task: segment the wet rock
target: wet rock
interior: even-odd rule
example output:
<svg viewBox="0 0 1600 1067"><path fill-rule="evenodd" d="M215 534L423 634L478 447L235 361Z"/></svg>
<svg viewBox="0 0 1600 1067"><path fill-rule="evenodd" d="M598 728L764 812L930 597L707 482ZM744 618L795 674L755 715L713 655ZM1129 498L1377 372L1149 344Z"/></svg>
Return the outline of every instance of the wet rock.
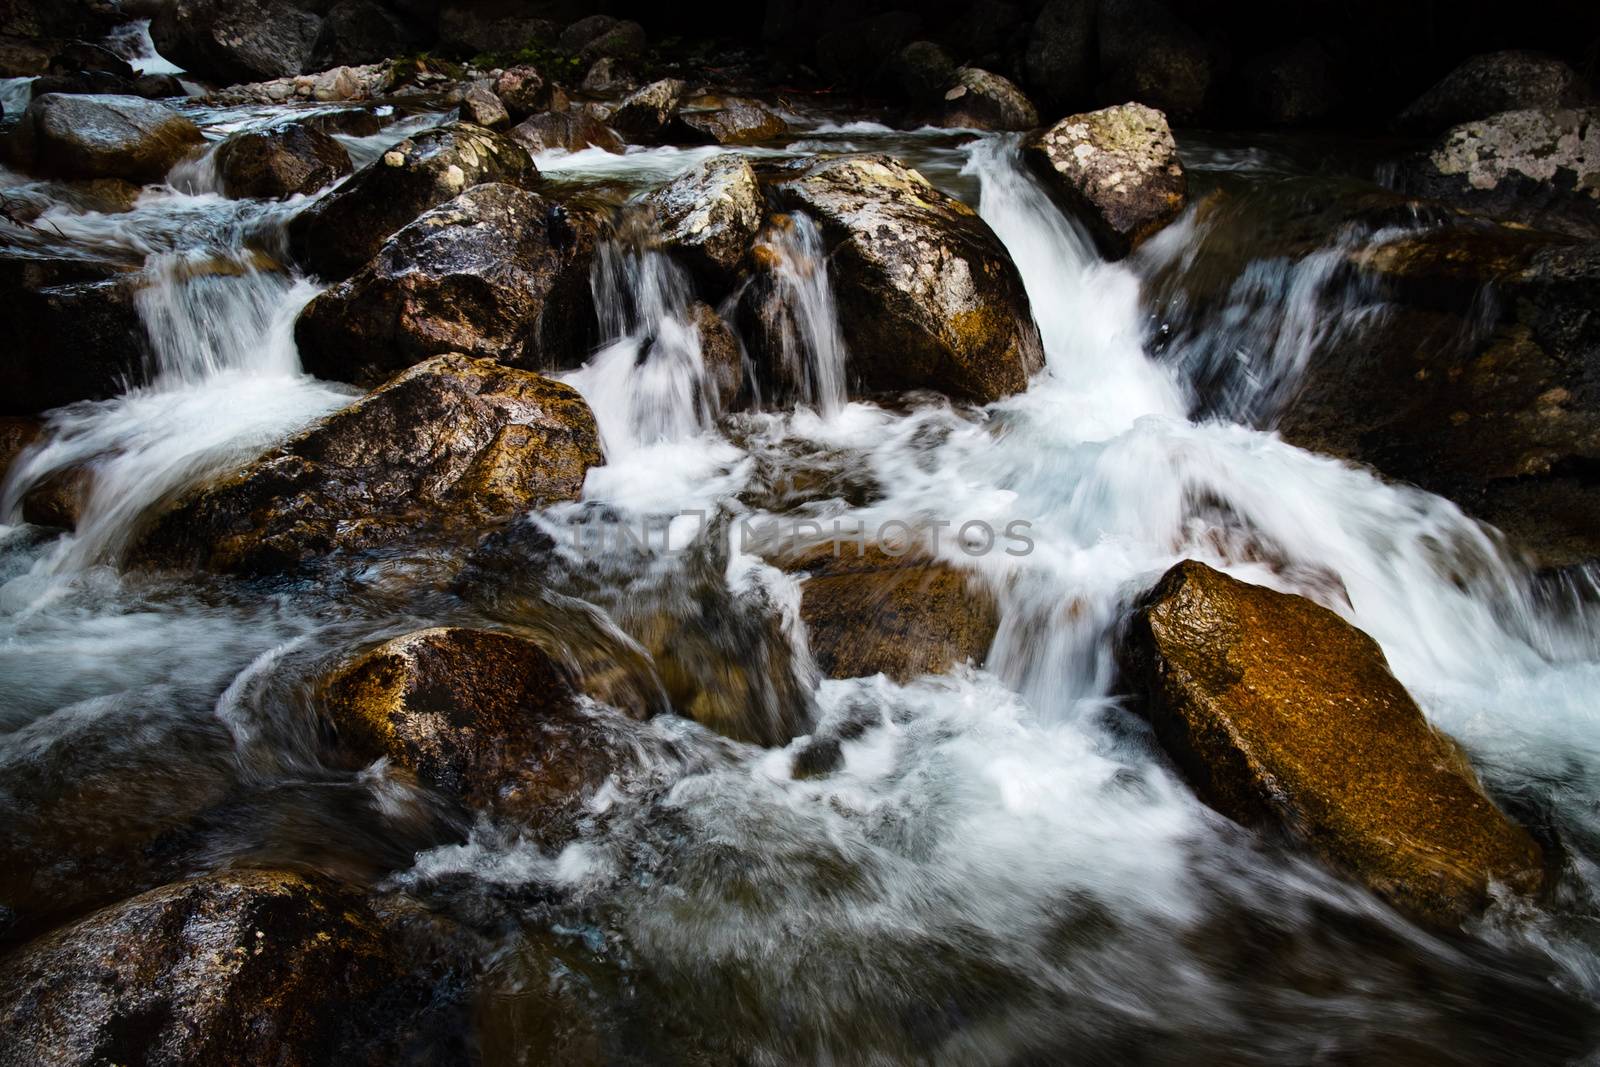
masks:
<svg viewBox="0 0 1600 1067"><path fill-rule="evenodd" d="M193 75L223 83L248 82L298 75L305 70L323 21L310 7L287 0L171 0L153 18L149 32L159 53Z"/></svg>
<svg viewBox="0 0 1600 1067"><path fill-rule="evenodd" d="M438 628L409 633L356 656L321 685L321 707L339 745L362 764L382 756L414 773L423 785L479 804L493 800L513 781L520 796L553 814L572 807L604 781L614 764L600 725L582 709L567 671L539 645L524 638L486 630Z"/></svg>
<svg viewBox="0 0 1600 1067"><path fill-rule="evenodd" d="M591 63L603 58L634 59L643 53L648 43L645 31L637 22L622 20L606 15L592 15L568 25L562 32L558 42L560 48L584 63Z"/></svg>
<svg viewBox="0 0 1600 1067"><path fill-rule="evenodd" d="M214 160L227 196L236 198L285 199L292 195L313 193L352 171L352 163L344 147L327 133L307 124L289 122L268 127L239 132L230 136L216 149Z"/></svg>
<svg viewBox="0 0 1600 1067"><path fill-rule="evenodd" d="M0 1026L6 1031L10 1062L44 1065L85 1065L105 1063L316 1063L334 1058L341 1039L374 998L401 979L382 926L359 895L319 876L278 871L236 869L157 889L105 909L30 944L10 957L0 984Z"/></svg>
<svg viewBox="0 0 1600 1067"><path fill-rule="evenodd" d="M629 95L612 113L609 125L630 142L646 144L656 143L664 139L672 119L677 115L685 88L684 81L668 78L651 83Z"/></svg>
<svg viewBox="0 0 1600 1067"><path fill-rule="evenodd" d="M1102 100L1134 100L1160 110L1180 122L1194 119L1205 109L1213 75L1210 50L1205 40L1157 0L1100 0L1098 33L1101 79L1097 92Z"/></svg>
<svg viewBox="0 0 1600 1067"><path fill-rule="evenodd" d="M423 215L393 235L360 272L314 299L298 319L295 334L305 368L320 377L372 386L405 367L443 352L460 352L531 369L575 366L587 356L597 329L589 276L598 228L597 220L583 209L569 209L514 186L492 183L475 187Z"/></svg>
<svg viewBox="0 0 1600 1067"><path fill-rule="evenodd" d="M761 225L764 212L760 187L749 161L741 155L725 154L714 157L646 197L645 204L654 212L663 244L710 285L725 291L732 288L752 241Z"/></svg>
<svg viewBox="0 0 1600 1067"><path fill-rule="evenodd" d="M187 97L186 91L177 77L167 74L145 74L134 79L133 90L135 94L147 99L161 99Z"/></svg>
<svg viewBox="0 0 1600 1067"><path fill-rule="evenodd" d="M1135 103L1068 117L1024 143L1025 158L1086 225L1107 254L1122 257L1176 217L1185 205L1187 183L1170 129L1162 112Z"/></svg>
<svg viewBox="0 0 1600 1067"><path fill-rule="evenodd" d="M27 491L22 498L22 515L25 522L37 525L70 530L76 528L93 483L92 469L84 465L59 471L47 477Z"/></svg>
<svg viewBox="0 0 1600 1067"><path fill-rule="evenodd" d="M1588 103L1593 97L1581 76L1560 59L1538 53L1514 50L1477 55L1467 59L1409 105L1396 119L1396 127L1410 133L1436 135L1460 124L1510 111L1572 107Z"/></svg>
<svg viewBox="0 0 1600 1067"><path fill-rule="evenodd" d="M1492 215L1588 236L1600 236L1600 108L1514 110L1454 127L1424 151L1401 162L1396 175L1396 185L1404 192L1440 199Z"/></svg>
<svg viewBox="0 0 1600 1067"><path fill-rule="evenodd" d="M339 66L380 62L391 57L409 54L425 43L421 28L410 24L401 14L374 0L337 0L326 12L307 59L306 69L323 70Z"/></svg>
<svg viewBox="0 0 1600 1067"><path fill-rule="evenodd" d="M75 41L61 49L50 61L47 73L60 75L84 72L103 72L131 81L137 74L127 60L102 46L82 41Z"/></svg>
<svg viewBox="0 0 1600 1067"><path fill-rule="evenodd" d="M1087 98L1092 91L1097 60L1095 27L1097 4L1092 0L1050 0L1040 11L1030 31L1024 57L1024 71L1028 88L1041 102L1056 107L1072 106Z"/></svg>
<svg viewBox="0 0 1600 1067"><path fill-rule="evenodd" d="M1600 487L1592 473L1600 463L1600 395L1588 370L1600 356L1600 244L1510 228L1462 226L1436 229L1366 249L1351 264L1378 285L1388 314L1309 362L1302 383L1276 424L1287 441L1369 464L1388 475L1451 498L1469 512L1505 530L1519 546L1547 565L1567 565L1600 557Z"/></svg>
<svg viewBox="0 0 1600 1067"><path fill-rule="evenodd" d="M358 107L347 107L313 114L294 120L299 124L326 134L341 134L357 137L366 137L379 133L386 124L385 119L369 109Z"/></svg>
<svg viewBox="0 0 1600 1067"><path fill-rule="evenodd" d="M567 97L558 84L548 80L533 66L516 66L505 70L495 79L494 92L501 100L514 121L519 121L531 115L548 111L564 111L568 104Z"/></svg>
<svg viewBox="0 0 1600 1067"><path fill-rule="evenodd" d="M613 58L607 57L595 61L585 74L580 87L586 92L597 95L603 95L619 92L632 92L638 83L625 62Z"/></svg>
<svg viewBox="0 0 1600 1067"><path fill-rule="evenodd" d="M1334 60L1318 42L1307 39L1260 56L1244 65L1239 77L1244 113L1256 119L1274 125L1289 125L1326 118L1338 108L1341 100L1341 89Z"/></svg>
<svg viewBox="0 0 1600 1067"><path fill-rule="evenodd" d="M5 35L0 35L0 77L30 77L44 74L54 50L52 41Z"/></svg>
<svg viewBox="0 0 1600 1067"><path fill-rule="evenodd" d="M609 152L621 153L624 147L623 142L604 124L584 110L576 109L544 112L532 116L510 130L510 136L520 143L531 153L559 150L573 152L595 146Z"/></svg>
<svg viewBox="0 0 1600 1067"><path fill-rule="evenodd" d="M530 183L538 174L525 148L507 137L470 124L454 123L428 130L397 144L339 188L296 217L288 226L289 248L297 262L329 281L348 277L374 256L391 235L430 208L451 199L472 186L490 182Z"/></svg>
<svg viewBox="0 0 1600 1067"><path fill-rule="evenodd" d="M1464 755L1453 741L1433 729L1388 667L1378 644L1335 614L1309 600L1237 581L1192 560L1170 570L1133 613L1123 651L1127 680L1142 698L1157 735L1205 801L1233 819L1283 830L1408 913L1431 922L1454 926L1486 905L1490 880L1524 894L1538 890L1544 878L1541 851L1529 835L1509 821L1486 796Z"/></svg>
<svg viewBox="0 0 1600 1067"><path fill-rule="evenodd" d="M1025 389L1030 375L1043 365L1042 346L1018 272L996 236L971 208L939 191L915 171L886 156L849 156L781 168L774 176L774 192L787 207L808 212L817 220L830 246L828 262L851 355L850 374L870 392L933 388L959 399L987 402Z"/></svg>
<svg viewBox="0 0 1600 1067"><path fill-rule="evenodd" d="M915 41L903 47L893 60L891 74L905 98L917 105L930 106L939 102L955 77L957 66L943 47L932 41Z"/></svg>
<svg viewBox="0 0 1600 1067"><path fill-rule="evenodd" d="M459 113L461 120L486 128L499 128L510 124L510 115L501 99L488 89L481 86L473 86L467 90L459 105Z"/></svg>
<svg viewBox="0 0 1600 1067"><path fill-rule="evenodd" d="M974 67L962 67L956 73L954 83L944 92L937 122L941 126L989 130L1022 130L1034 128L1040 123L1037 112L1024 94L1008 80L998 75Z"/></svg>
<svg viewBox="0 0 1600 1067"><path fill-rule="evenodd" d="M3 484L12 465L22 452L38 438L42 428L41 420L29 417L0 416L0 484Z"/></svg>
<svg viewBox="0 0 1600 1067"><path fill-rule="evenodd" d="M49 94L33 98L12 136L12 157L17 163L42 175L77 178L117 177L143 183L157 181L204 139L194 123L159 103L129 96Z"/></svg>
<svg viewBox="0 0 1600 1067"><path fill-rule="evenodd" d="M733 410L744 385L743 353L739 340L732 329L709 305L697 302L691 310L698 334L702 358L709 384L715 395L714 411L724 412Z"/></svg>
<svg viewBox="0 0 1600 1067"><path fill-rule="evenodd" d="M753 144L783 136L790 128L783 119L756 101L725 97L718 107L681 109L667 137L675 143L734 145Z"/></svg>
<svg viewBox="0 0 1600 1067"><path fill-rule="evenodd" d="M826 677L845 678L884 674L901 683L926 674L938 674L967 661L982 665L999 623L993 597L974 586L960 570L903 545L900 556L878 544L862 548L851 542L831 542L800 558L782 563L786 570L808 573L802 585L801 616L806 625L808 643L815 662Z"/></svg>
<svg viewBox="0 0 1600 1067"><path fill-rule="evenodd" d="M102 399L120 394L128 381L142 380L149 355L149 342L135 303L136 282L122 272L99 265L69 260L43 260L20 255L0 255L0 294L13 315L8 359L0 360L0 414L31 415L79 400Z"/></svg>
<svg viewBox="0 0 1600 1067"><path fill-rule="evenodd" d="M422 363L232 474L190 494L157 520L132 553L136 562L173 566L195 564L218 571L266 572L295 568L333 551L353 551L411 540L423 533L457 534L504 522L515 514L579 495L587 468L602 462L593 414L577 393L566 385L486 360L448 354Z"/></svg>

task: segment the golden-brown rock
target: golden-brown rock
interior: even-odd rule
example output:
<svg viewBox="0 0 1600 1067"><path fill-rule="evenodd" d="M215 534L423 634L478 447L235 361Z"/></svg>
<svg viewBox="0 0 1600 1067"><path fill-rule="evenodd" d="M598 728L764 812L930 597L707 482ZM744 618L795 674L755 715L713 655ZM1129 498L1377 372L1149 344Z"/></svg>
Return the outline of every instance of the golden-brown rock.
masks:
<svg viewBox="0 0 1600 1067"><path fill-rule="evenodd" d="M20 454L39 437L42 426L41 421L35 418L8 416L0 416L0 483L3 483L10 468Z"/></svg>
<svg viewBox="0 0 1600 1067"><path fill-rule="evenodd" d="M477 803L510 801L520 810L554 817L571 808L613 772L616 752L599 721L581 708L568 673L536 642L500 632L459 628L435 628L410 633L371 649L340 668L321 688L324 713L341 747L363 762L382 756L413 772L422 784Z"/></svg>
<svg viewBox="0 0 1600 1067"><path fill-rule="evenodd" d="M602 460L595 417L577 392L567 385L490 361L449 354L424 361L231 475L191 493L158 519L134 552L135 561L171 566L198 565L214 570L256 572L291 569L331 552L369 549L427 534L456 535L498 524L520 512L579 496L587 469Z"/></svg>
<svg viewBox="0 0 1600 1067"><path fill-rule="evenodd" d="M884 673L900 683L925 674L938 674L968 660L982 665L999 622L993 597L974 586L960 570L912 550L897 557L876 544L862 549L850 542L828 543L783 566L809 573L802 586L801 615L806 624L809 646L817 665L827 677L844 678Z"/></svg>
<svg viewBox="0 0 1600 1067"><path fill-rule="evenodd" d="M1405 911L1427 921L1450 926L1485 906L1490 881L1521 892L1535 892L1544 880L1541 852L1534 840L1493 805L1456 743L1431 727L1412 698L1390 672L1380 649L1370 637L1312 601L1238 581L1195 561L1185 561L1171 569L1134 612L1123 650L1125 675L1143 699L1159 739L1209 805L1249 825L1277 825Z"/></svg>

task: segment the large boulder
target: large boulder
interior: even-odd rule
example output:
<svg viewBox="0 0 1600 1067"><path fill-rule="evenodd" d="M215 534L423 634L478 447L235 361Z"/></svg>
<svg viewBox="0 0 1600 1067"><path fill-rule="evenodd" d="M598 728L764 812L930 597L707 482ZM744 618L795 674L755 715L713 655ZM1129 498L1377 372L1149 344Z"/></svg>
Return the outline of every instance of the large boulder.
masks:
<svg viewBox="0 0 1600 1067"><path fill-rule="evenodd" d="M576 392L564 384L486 360L447 354L418 365L229 476L195 490L159 518L134 549L134 561L158 565L199 565L213 570L263 572L295 568L330 552L367 549L409 540L419 534L463 534L508 520L523 511L579 496L587 469L602 461L594 415Z"/></svg>
<svg viewBox="0 0 1600 1067"><path fill-rule="evenodd" d="M509 135L533 154L556 150L573 152L592 147L597 147L609 152L622 153L624 144L613 131L584 109L575 107L567 110L554 110L534 114L510 130Z"/></svg>
<svg viewBox="0 0 1600 1067"><path fill-rule="evenodd" d="M244 131L231 135L215 150L214 162L227 196L238 198L284 199L290 196L314 192L352 172L352 164L346 149L329 134L308 123L287 122L263 128Z"/></svg>
<svg viewBox="0 0 1600 1067"><path fill-rule="evenodd" d="M1491 882L1525 894L1539 889L1545 876L1539 845L1494 806L1457 744L1431 727L1414 701L1389 670L1380 647L1364 633L1313 601L1241 582L1192 560L1173 567L1134 610L1121 651L1127 681L1138 694L1161 742L1206 802L1233 819L1286 832L1405 911L1426 921L1451 927L1484 907Z"/></svg>
<svg viewBox="0 0 1600 1067"><path fill-rule="evenodd" d="M717 155L646 197L644 203L655 214L662 242L707 283L723 291L733 288L752 241L761 225L764 212L762 191L748 159L740 154Z"/></svg>
<svg viewBox="0 0 1600 1067"><path fill-rule="evenodd" d="M1386 304L1386 313L1312 358L1276 426L1287 440L1308 448L1370 464L1388 475L1452 498L1469 512L1502 528L1541 563L1561 566L1600 557L1600 492L1589 473L1600 460L1600 393L1591 370L1600 356L1600 242L1581 243L1528 230L1463 225L1426 231L1362 250L1350 262Z"/></svg>
<svg viewBox="0 0 1600 1067"><path fill-rule="evenodd" d="M1026 96L1010 81L998 75L973 67L961 67L955 74L953 84L943 93L942 104L937 116L938 124L943 126L987 130L1028 130L1039 125L1038 113Z"/></svg>
<svg viewBox="0 0 1600 1067"><path fill-rule="evenodd" d="M598 230L596 218L581 209L570 210L510 184L479 185L427 212L392 236L360 272L314 299L302 313L295 330L304 368L320 377L373 385L406 367L443 352L460 352L530 369L577 366L588 355L597 327L589 276Z"/></svg>
<svg viewBox="0 0 1600 1067"><path fill-rule="evenodd" d="M75 41L61 48L51 59L47 73L57 75L85 72L100 72L112 74L128 80L135 78L136 74L131 64L123 57L100 45L82 41Z"/></svg>
<svg viewBox="0 0 1600 1067"><path fill-rule="evenodd" d="M1136 100L1158 109L1180 122L1194 119L1206 109L1214 72L1211 51L1205 39L1158 0L1100 0L1098 29L1100 80L1097 92L1102 100Z"/></svg>
<svg viewBox="0 0 1600 1067"><path fill-rule="evenodd" d="M1600 108L1534 109L1505 112L1454 127L1427 149L1401 162L1395 182L1403 192L1440 199L1492 215L1589 236L1600 236Z"/></svg>
<svg viewBox="0 0 1600 1067"><path fill-rule="evenodd" d="M657 143L665 138L673 119L677 116L686 86L682 80L668 78L656 81L639 89L623 100L611 114L610 125L628 141L646 144Z"/></svg>
<svg viewBox="0 0 1600 1067"><path fill-rule="evenodd" d="M320 704L339 747L361 765L381 757L410 771L425 786L481 806L514 794L519 812L539 809L541 826L575 810L616 768L616 755L599 717L584 710L566 670L539 645L525 638L486 630L437 628L408 633L351 658L320 685Z"/></svg>
<svg viewBox="0 0 1600 1067"><path fill-rule="evenodd" d="M1179 215L1186 201L1187 182L1166 117L1152 108L1132 103L1068 117L1024 143L1024 157L1085 224L1107 255L1122 257Z"/></svg>
<svg viewBox="0 0 1600 1067"><path fill-rule="evenodd" d="M204 139L193 122L160 103L131 96L73 95L52 93L33 98L12 135L12 160L28 169L50 176L73 178L123 178L140 183L157 182Z"/></svg>
<svg viewBox="0 0 1600 1067"><path fill-rule="evenodd" d="M1336 61L1321 44L1309 38L1262 54L1244 64L1238 75L1239 107L1251 119L1274 125L1289 125L1327 118L1341 105L1342 93Z"/></svg>
<svg viewBox="0 0 1600 1067"><path fill-rule="evenodd" d="M684 106L671 126L668 136L674 143L735 145L752 144L774 139L786 133L789 128L784 119L756 101L731 97L718 99L715 106Z"/></svg>
<svg viewBox="0 0 1600 1067"><path fill-rule="evenodd" d="M922 675L942 673L969 661L981 667L998 627L998 609L991 594L976 587L964 573L949 564L905 548L897 554L880 545L861 546L845 542L831 542L784 564L784 568L805 573L800 611L812 657L823 674L836 679L884 674L901 684Z"/></svg>
<svg viewBox="0 0 1600 1067"><path fill-rule="evenodd" d="M131 275L106 266L65 259L41 259L19 254L0 255L0 294L12 312L8 359L0 360L0 414L31 415L75 401L107 398L121 393L128 382L142 380L150 354L149 340L136 304L137 284Z"/></svg>
<svg viewBox="0 0 1600 1067"><path fill-rule="evenodd" d="M1025 389L1031 374L1043 366L1042 345L1020 275L998 238L970 207L936 189L916 171L886 156L860 155L791 164L773 174L773 192L787 208L814 216L829 244L828 264L852 358L849 374L870 392L933 388L960 399L985 403Z"/></svg>
<svg viewBox="0 0 1600 1067"><path fill-rule="evenodd" d="M159 53L193 75L224 83L249 82L298 75L304 71L322 26L322 18L312 9L317 5L286 0L172 0L158 11L149 30Z"/></svg>
<svg viewBox="0 0 1600 1067"><path fill-rule="evenodd" d="M620 20L608 15L598 14L585 17L567 26L562 32L557 42L559 47L585 65L603 58L636 58L644 52L648 42L645 31L639 23L628 20Z"/></svg>
<svg viewBox="0 0 1600 1067"><path fill-rule="evenodd" d="M160 888L109 907L30 944L9 957L0 982L0 1029L7 1034L4 1062L42 1067L73 1067L112 1063L177 1063L216 1066L239 1063L307 1064L331 1061L356 1020L403 977L384 927L358 895L319 876L268 870L234 870Z"/></svg>
<svg viewBox="0 0 1600 1067"><path fill-rule="evenodd" d="M296 261L327 280L339 280L350 276L378 252L388 237L430 208L453 198L471 186L492 182L528 185L538 174L526 149L513 140L480 127L458 122L425 131L394 146L340 187L296 217L288 227L289 247Z"/></svg>
<svg viewBox="0 0 1600 1067"><path fill-rule="evenodd" d="M1049 0L1039 12L1030 32L1024 56L1024 70L1027 86L1044 104L1056 107L1073 106L1088 98L1093 89L1097 62L1095 25L1097 16L1095 0Z"/></svg>
<svg viewBox="0 0 1600 1067"><path fill-rule="evenodd" d="M438 11L436 49L446 55L468 58L485 53L516 52L535 42L555 39L559 27L553 22L530 12L526 0L460 0L443 6Z"/></svg>
<svg viewBox="0 0 1600 1067"><path fill-rule="evenodd" d="M501 99L489 89L480 85L473 85L466 90L458 106L459 116L463 121L486 128L502 128L510 125L511 116Z"/></svg>
<svg viewBox="0 0 1600 1067"><path fill-rule="evenodd" d="M1509 111L1570 107L1586 103L1593 98L1581 75L1560 59L1539 53L1514 50L1477 55L1467 59L1409 105L1396 119L1396 127L1406 132L1430 135L1438 134L1460 124Z"/></svg>
<svg viewBox="0 0 1600 1067"><path fill-rule="evenodd" d="M494 94L500 98L513 120L520 120L540 112L565 110L569 101L559 85L548 79L535 67L521 64L504 70L494 79Z"/></svg>
<svg viewBox="0 0 1600 1067"><path fill-rule="evenodd" d="M890 74L903 96L913 104L926 108L937 104L955 77L957 66L943 47L932 41L914 41L899 51L890 63Z"/></svg>

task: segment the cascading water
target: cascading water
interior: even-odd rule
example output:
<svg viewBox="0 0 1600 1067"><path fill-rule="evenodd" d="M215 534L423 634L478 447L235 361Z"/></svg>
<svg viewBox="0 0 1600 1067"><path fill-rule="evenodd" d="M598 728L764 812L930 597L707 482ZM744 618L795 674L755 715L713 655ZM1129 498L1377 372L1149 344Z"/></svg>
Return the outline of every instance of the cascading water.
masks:
<svg viewBox="0 0 1600 1067"><path fill-rule="evenodd" d="M619 986L584 985L589 1003L649 1036L720 1042L748 1063L1023 1062L1032 1059L1299 1062L1426 1051L1452 1061L1559 1060L1594 1047L1600 954L1584 918L1600 878L1600 755L1589 697L1600 678L1596 622L1580 599L1547 596L1489 533L1448 502L1297 448L1239 421L1265 419L1318 344L1375 311L1337 265L1381 230L1337 235L1308 254L1240 265L1201 318L1166 297L1208 220L1188 218L1129 263L1105 264L998 137L957 150L914 137L892 142L942 184L967 192L1016 261L1038 320L1048 364L1028 391L979 411L936 403L896 410L846 399L847 356L817 227L802 214L768 236L768 323L799 403L724 417L713 400L689 277L645 235L624 233L600 250L592 282L604 341L585 366L565 375L596 411L609 461L590 472L583 500L536 516L557 550L466 582L437 581L438 560L376 556L320 582L266 584L113 571L111 563L153 504L254 455L350 397L301 374L290 327L315 287L255 257L304 200L268 205L173 188L150 190L123 216L52 207L49 232L81 254L144 262L138 305L155 356L146 378L119 398L61 409L2 487L0 669L11 684L0 767L47 763L92 737L100 779L128 783L130 805L189 796L208 819L194 862L308 863L473 914L492 932L485 998L533 1013L546 977L519 964L539 930L629 974ZM1550 904L1493 909L1471 943L1424 932L1345 880L1220 818L1198 802L1118 698L1110 649L1129 600L1184 557L1320 601L1371 634L1432 721L1462 740L1492 788L1543 814L1572 851ZM759 740L810 730L781 749L733 740L666 714L640 727L638 765L588 802L577 842L551 852L513 823L447 812L384 763L353 772L320 756L311 682L349 648L427 625L503 625L557 643L581 672L602 652L627 676L614 688L647 706L692 699L731 735ZM972 555L954 538L937 550L997 591L1002 621L986 666L897 685L883 678L815 682L796 621L797 582L747 552L690 543L709 518L760 518L772 506L762 471L795 468L834 493L815 514L855 525L1025 522L1030 551ZM51 475L93 471L77 532L48 542L18 524L21 497ZM666 539L587 555L561 541L564 528L596 513L661 520ZM656 181L711 151L663 149L568 162L568 174ZM38 813L6 796L0 814L42 842L95 825L99 812ZM794 758L817 740L838 744L837 770L797 777ZM885 127L808 130L805 152L835 137L893 139ZM220 114L211 130L269 117Z"/></svg>

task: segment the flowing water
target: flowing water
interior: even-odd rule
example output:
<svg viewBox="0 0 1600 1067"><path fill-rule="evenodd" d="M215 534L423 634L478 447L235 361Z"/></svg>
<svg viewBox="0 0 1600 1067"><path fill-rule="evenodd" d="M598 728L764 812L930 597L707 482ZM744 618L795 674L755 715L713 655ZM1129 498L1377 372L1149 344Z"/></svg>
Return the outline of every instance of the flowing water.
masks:
<svg viewBox="0 0 1600 1067"><path fill-rule="evenodd" d="M577 501L533 518L556 532L597 513L665 530L661 541L582 551L564 541L548 568L509 566L456 583L451 554L399 548L310 581L239 581L121 571L119 555L153 507L347 403L351 391L301 373L291 324L316 287L275 265L284 221L306 205L224 200L192 163L115 216L56 203L12 244L144 266L139 304L155 360L121 397L62 409L0 488L0 758L4 820L41 868L63 842L106 831L105 795L130 841L164 818L200 821L168 877L232 862L306 863L412 896L488 931L474 1039L489 1062L521 1062L554 983L639 1062L676 1062L708 1047L754 1063L1291 1062L1561 1062L1597 1048L1600 951L1594 920L1600 846L1600 645L1584 589L1551 593L1451 503L1290 446L1264 428L1317 346L1383 311L1330 267L1384 231L1339 230L1310 256L1242 256L1204 323L1180 297L1227 223L1192 213L1128 263L1106 263L1019 164L1010 142L825 124L763 154L889 149L980 210L1021 269L1048 360L1026 393L979 410L931 401L891 408L846 399L849 338L840 332L816 226L802 216L773 236L771 304L794 393L731 417L713 403L684 272L646 239L624 234L599 256L593 277L604 342L568 379L594 406L608 456ZM1372 635L1433 722L1463 742L1492 791L1563 844L1562 882L1546 906L1503 901L1463 940L1417 929L1364 891L1222 819L1196 801L1116 694L1111 646L1125 606L1184 557L1321 601ZM441 623L507 626L540 635L582 668L623 664L630 701L661 707L663 676L644 649L665 627L716 731L669 714L642 725L638 764L590 800L577 841L553 851L529 828L447 807L386 767L331 766L319 745L310 681L362 643ZM818 681L797 619L798 585L741 544L695 537L709 521L754 522L781 514L876 527L901 521L945 532L936 550L994 587L1003 615L987 664L897 686L883 678ZM643 190L715 151L657 149L541 158L552 181ZM1348 175L1315 174L1275 153L1193 144L1191 171L1271 195ZM28 487L73 469L89 472L78 532L54 537L19 520ZM279 112L191 108L213 137ZM797 777L793 758L821 738L838 744L837 770ZM982 551L965 530L1025 530L1027 551ZM364 159L435 116L422 115L351 147ZM774 487L799 471L824 488L797 504ZM6 187L49 199L53 190L6 173Z"/></svg>

